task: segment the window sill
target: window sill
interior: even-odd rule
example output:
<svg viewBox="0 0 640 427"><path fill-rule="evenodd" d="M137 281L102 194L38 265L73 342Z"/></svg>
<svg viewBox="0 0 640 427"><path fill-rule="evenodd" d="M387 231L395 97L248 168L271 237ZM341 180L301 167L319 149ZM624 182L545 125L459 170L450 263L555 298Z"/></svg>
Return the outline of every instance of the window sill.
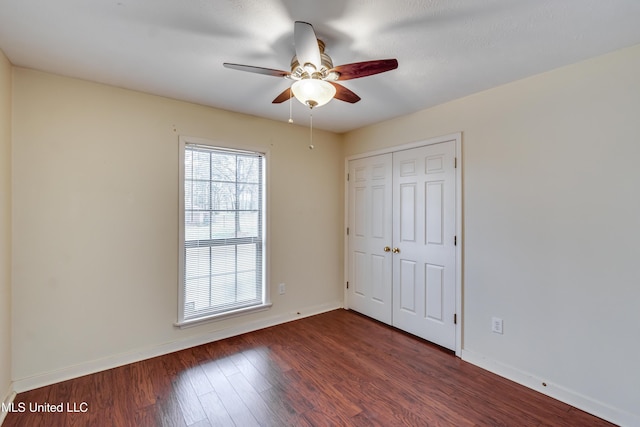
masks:
<svg viewBox="0 0 640 427"><path fill-rule="evenodd" d="M195 319L191 319L174 323L174 326L182 329L200 325L203 324L227 319L257 312L265 311L271 308L272 303L267 303L259 305L243 308L222 313L215 314Z"/></svg>

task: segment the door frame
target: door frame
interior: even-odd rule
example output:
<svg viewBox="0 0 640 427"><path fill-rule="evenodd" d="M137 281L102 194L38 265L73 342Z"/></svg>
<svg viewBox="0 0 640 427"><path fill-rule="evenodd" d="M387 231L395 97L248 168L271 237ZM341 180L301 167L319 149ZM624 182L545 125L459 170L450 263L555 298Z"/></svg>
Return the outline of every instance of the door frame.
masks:
<svg viewBox="0 0 640 427"><path fill-rule="evenodd" d="M347 233L349 214L349 183L348 179L349 167L349 162L353 160L410 149L451 141L455 141L455 151L456 163L455 174L456 178L455 191L455 231L457 240L455 250L456 257L455 266L455 275L456 311L457 321L455 327L456 334L455 345L455 355L461 357L463 338L463 273L463 231L462 214L463 210L462 201L462 171L463 167L462 156L462 132L445 135L394 146L378 150L352 155L345 158L344 175L344 204L345 208L344 225L344 284L344 308L349 309L349 302L346 284L349 279L349 237Z"/></svg>

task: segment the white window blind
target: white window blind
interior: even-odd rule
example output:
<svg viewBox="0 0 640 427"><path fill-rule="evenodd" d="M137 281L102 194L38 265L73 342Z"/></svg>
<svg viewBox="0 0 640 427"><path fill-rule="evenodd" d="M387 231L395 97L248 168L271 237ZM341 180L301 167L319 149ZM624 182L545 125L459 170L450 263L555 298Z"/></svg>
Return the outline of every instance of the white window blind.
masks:
<svg viewBox="0 0 640 427"><path fill-rule="evenodd" d="M184 205L182 280L182 308L179 322L187 322L235 312L265 304L264 265L264 187L265 163L264 154L185 143L184 148Z"/></svg>

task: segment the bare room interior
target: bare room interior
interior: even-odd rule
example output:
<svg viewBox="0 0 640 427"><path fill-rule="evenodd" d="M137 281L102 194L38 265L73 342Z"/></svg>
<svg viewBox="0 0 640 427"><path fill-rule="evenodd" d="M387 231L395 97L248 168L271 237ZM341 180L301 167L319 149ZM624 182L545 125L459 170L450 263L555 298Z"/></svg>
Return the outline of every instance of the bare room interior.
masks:
<svg viewBox="0 0 640 427"><path fill-rule="evenodd" d="M438 0L428 1L158 1L2 0L0 8L0 425L19 425L640 425L640 279L635 246L640 239L640 119L640 3L634 0L507 1Z"/></svg>

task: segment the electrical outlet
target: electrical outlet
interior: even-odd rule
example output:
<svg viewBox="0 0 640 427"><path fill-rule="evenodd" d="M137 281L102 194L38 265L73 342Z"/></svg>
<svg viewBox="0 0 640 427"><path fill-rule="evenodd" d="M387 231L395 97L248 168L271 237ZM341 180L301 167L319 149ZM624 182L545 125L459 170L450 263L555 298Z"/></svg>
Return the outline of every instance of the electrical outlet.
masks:
<svg viewBox="0 0 640 427"><path fill-rule="evenodd" d="M286 287L285 283L280 283L279 286L279 294L281 295L285 294L286 291Z"/></svg>
<svg viewBox="0 0 640 427"><path fill-rule="evenodd" d="M492 332L499 334L503 334L503 319L496 317L492 317Z"/></svg>

